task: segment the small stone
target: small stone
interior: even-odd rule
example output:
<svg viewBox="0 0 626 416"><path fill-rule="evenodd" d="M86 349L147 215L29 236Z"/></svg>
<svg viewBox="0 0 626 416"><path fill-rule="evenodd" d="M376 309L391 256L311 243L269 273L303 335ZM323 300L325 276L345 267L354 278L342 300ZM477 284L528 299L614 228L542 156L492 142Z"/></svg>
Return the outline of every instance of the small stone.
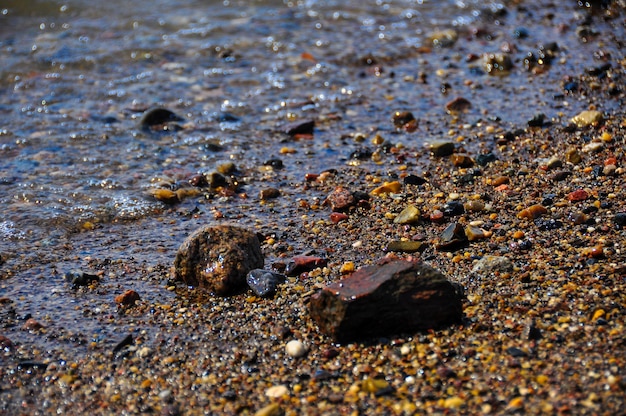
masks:
<svg viewBox="0 0 626 416"><path fill-rule="evenodd" d="M468 168L474 166L474 161L470 156L461 154L452 154L451 159L453 166L463 168Z"/></svg>
<svg viewBox="0 0 626 416"><path fill-rule="evenodd" d="M603 117L601 112L593 110L587 110L583 111L572 118L571 120L577 127L582 128L590 126L597 126L603 121Z"/></svg>
<svg viewBox="0 0 626 416"><path fill-rule="evenodd" d="M297 340L292 340L287 343L285 348L286 352L290 357L297 358L304 356L306 354L307 350L305 346L301 341Z"/></svg>
<svg viewBox="0 0 626 416"><path fill-rule="evenodd" d="M246 277L247 283L256 295L262 297L272 297L276 292L278 285L284 282L286 278L285 275L266 270L258 269L254 269L249 272Z"/></svg>
<svg viewBox="0 0 626 416"><path fill-rule="evenodd" d="M180 200L178 194L174 191L167 189L159 188L161 189L153 189L148 191L148 193L158 200L167 204L175 204L181 201Z"/></svg>
<svg viewBox="0 0 626 416"><path fill-rule="evenodd" d="M313 135L314 132L315 122L314 120L306 120L290 124L284 127L283 130L286 134L290 136L307 135Z"/></svg>
<svg viewBox="0 0 626 416"><path fill-rule="evenodd" d="M427 180L422 177L415 175L407 175L403 180L405 185L421 185L427 182Z"/></svg>
<svg viewBox="0 0 626 416"><path fill-rule="evenodd" d="M99 279L97 275L93 274L86 273L80 270L74 270L66 273L65 276L65 280L74 288L85 286L89 286L92 282L97 282Z"/></svg>
<svg viewBox="0 0 626 416"><path fill-rule="evenodd" d="M565 157L566 155L566 161L573 164L579 164L582 160L582 158L580 154L576 148L571 148L566 151Z"/></svg>
<svg viewBox="0 0 626 416"><path fill-rule="evenodd" d="M311 297L309 308L310 314L321 330L341 342L372 337L411 332L416 330L435 328L460 322L462 317L462 297L457 288L438 271L426 264L402 260L386 259L380 264L361 268L349 276L326 287Z"/></svg>
<svg viewBox="0 0 626 416"><path fill-rule="evenodd" d="M307 272L319 267L324 267L327 263L327 259L323 257L319 256L307 255L300 255L298 256L294 256L287 265L284 273L288 276L296 276L303 272Z"/></svg>
<svg viewBox="0 0 626 416"><path fill-rule="evenodd" d="M424 251L426 247L424 243L416 241L391 241L387 246L386 250L390 252L395 252L412 253Z"/></svg>
<svg viewBox="0 0 626 416"><path fill-rule="evenodd" d="M562 181L566 179L572 175L572 172L567 170L562 170L564 171L558 171L554 173L551 177L552 180L555 181Z"/></svg>
<svg viewBox="0 0 626 416"><path fill-rule="evenodd" d="M219 225L201 228L189 236L181 245L177 252L172 271L174 279L185 283L190 286L205 288L214 293L223 296L231 294L245 286L247 273L251 270L264 267L264 260L259 241L256 233L240 227L229 225Z"/></svg>
<svg viewBox="0 0 626 416"><path fill-rule="evenodd" d="M276 188L267 188L260 191L260 195L259 196L261 200L266 200L278 198L281 194L280 190Z"/></svg>
<svg viewBox="0 0 626 416"><path fill-rule="evenodd" d="M262 408L255 412L254 416L278 416L282 414L283 412L279 404L277 403L272 403Z"/></svg>
<svg viewBox="0 0 626 416"><path fill-rule="evenodd" d="M545 117L546 117L544 113L540 113L533 116L534 117L527 122L527 123L529 127L542 127L544 124Z"/></svg>
<svg viewBox="0 0 626 416"><path fill-rule="evenodd" d="M272 398L281 398L281 397L289 395L289 390L287 386L283 385L276 385L267 389L265 393L266 396Z"/></svg>
<svg viewBox="0 0 626 416"><path fill-rule="evenodd" d="M524 209L517 214L517 217L521 219L536 219L548 213L548 211L542 204L536 204Z"/></svg>
<svg viewBox="0 0 626 416"><path fill-rule="evenodd" d="M585 190L581 189L578 189L568 194L568 200L573 202L577 202L586 200L589 196L589 195Z"/></svg>
<svg viewBox="0 0 626 416"><path fill-rule="evenodd" d="M582 152L587 153L597 153L601 151L605 146L606 145L602 142L591 142L582 147Z"/></svg>
<svg viewBox="0 0 626 416"><path fill-rule="evenodd" d="M394 223L399 224L412 224L418 222L420 218L421 214L418 208L413 205L409 205L394 218Z"/></svg>
<svg viewBox="0 0 626 416"><path fill-rule="evenodd" d="M563 162L558 158L557 157L553 157L549 159L546 165L549 171L550 170L551 170L562 167L563 166Z"/></svg>
<svg viewBox="0 0 626 416"><path fill-rule="evenodd" d="M481 239L487 238L490 234L486 232L486 231L479 227L471 225L467 225L465 229L465 234L468 240L469 241L473 241Z"/></svg>
<svg viewBox="0 0 626 416"><path fill-rule="evenodd" d="M467 111L471 106L471 102L463 97L458 97L447 103L445 107L447 112L450 114L456 114Z"/></svg>
<svg viewBox="0 0 626 416"><path fill-rule="evenodd" d="M349 218L347 214L339 212L332 212L330 215L330 219L332 223L336 224L342 221L344 221L348 219Z"/></svg>
<svg viewBox="0 0 626 416"><path fill-rule="evenodd" d="M23 330L32 331L37 331L41 329L46 328L43 325L33 318L29 318L24 324L22 327Z"/></svg>
<svg viewBox="0 0 626 416"><path fill-rule="evenodd" d="M507 176L499 176L492 180L491 184L496 187L501 185L510 183L510 178Z"/></svg>
<svg viewBox="0 0 626 416"><path fill-rule="evenodd" d="M455 147L454 142L446 142L440 141L442 142L435 142L428 144L428 148L432 155L438 157L443 157L452 155L454 151Z"/></svg>
<svg viewBox="0 0 626 416"><path fill-rule="evenodd" d="M439 243L435 246L437 250L444 251L454 251L461 248L467 244L468 240L464 230L463 226L458 223L452 223L444 230L439 239Z"/></svg>
<svg viewBox="0 0 626 416"><path fill-rule="evenodd" d="M513 67L513 63L511 59L509 54L499 53L490 53L484 55L484 60L483 64L486 72L491 75L504 75L508 73Z"/></svg>
<svg viewBox="0 0 626 416"><path fill-rule="evenodd" d="M385 182L380 186L371 191L371 194L377 196L389 194L394 193L399 193L402 189L402 185L397 180L392 182Z"/></svg>
<svg viewBox="0 0 626 416"><path fill-rule="evenodd" d="M397 111L393 113L392 120L395 127L400 128L404 127L406 124L411 122L415 120L415 119L414 115L410 112L406 111Z"/></svg>
<svg viewBox="0 0 626 416"><path fill-rule="evenodd" d="M128 290L125 292L115 297L115 302L120 305L125 307L129 307L134 306L135 303L140 300L140 296L136 291L132 290Z"/></svg>
<svg viewBox="0 0 626 416"><path fill-rule="evenodd" d="M512 272L514 268L514 264L509 258L502 256L487 255L478 260L475 264L472 269L472 273L478 275L483 276L487 276L494 273L508 273Z"/></svg>
<svg viewBox="0 0 626 416"><path fill-rule="evenodd" d="M0 349L6 351L10 350L13 348L13 344L11 340L7 337L3 335L0 335Z"/></svg>
<svg viewBox="0 0 626 416"><path fill-rule="evenodd" d="M622 229L622 228L626 227L626 212L621 212L616 214L615 214L613 218L613 222L618 229Z"/></svg>
<svg viewBox="0 0 626 416"><path fill-rule="evenodd" d="M485 203L479 200L473 200L464 204L464 208L466 211L475 212L480 212L485 210Z"/></svg>
<svg viewBox="0 0 626 416"><path fill-rule="evenodd" d="M145 112L140 121L140 125L143 130L155 131L164 130L173 130L172 126L168 124L185 120L168 109L162 108L155 108Z"/></svg>
<svg viewBox="0 0 626 416"><path fill-rule="evenodd" d="M356 205L357 201L354 194L346 188L339 186L330 194L328 196L324 202L325 205L330 205L332 211L341 212L349 210L352 206Z"/></svg>

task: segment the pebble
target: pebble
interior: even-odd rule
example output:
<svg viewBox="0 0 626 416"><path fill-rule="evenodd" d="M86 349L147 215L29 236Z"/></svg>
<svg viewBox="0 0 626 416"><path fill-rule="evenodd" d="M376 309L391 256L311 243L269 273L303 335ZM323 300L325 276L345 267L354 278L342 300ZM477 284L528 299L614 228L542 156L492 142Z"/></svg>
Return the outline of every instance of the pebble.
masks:
<svg viewBox="0 0 626 416"><path fill-rule="evenodd" d="M396 241L391 241L387 246L386 250L390 252L395 252L412 253L424 251L426 247L424 243L416 241L403 241L400 240Z"/></svg>
<svg viewBox="0 0 626 416"><path fill-rule="evenodd" d="M409 205L401 211L394 219L394 223L399 224L413 224L419 221L421 214L418 208L413 205Z"/></svg>
<svg viewBox="0 0 626 416"><path fill-rule="evenodd" d="M573 117L571 120L578 128L582 128L590 126L596 126L603 121L603 116L601 112L593 110L585 110Z"/></svg>
<svg viewBox="0 0 626 416"><path fill-rule="evenodd" d="M463 168L468 168L474 166L474 161L470 156L461 154L452 154L451 159L453 166Z"/></svg>
<svg viewBox="0 0 626 416"><path fill-rule="evenodd" d="M128 290L121 294L115 297L115 303L125 307L130 307L134 305L138 301L141 299L139 295L136 291L132 290Z"/></svg>
<svg viewBox="0 0 626 416"><path fill-rule="evenodd" d="M278 285L284 282L286 278L285 275L266 270L258 269L254 269L249 272L246 277L246 282L256 295L262 297L272 297L276 292Z"/></svg>
<svg viewBox="0 0 626 416"><path fill-rule="evenodd" d="M183 121L184 119L168 109L159 107L146 111L140 119L140 125L143 130L150 130L154 131L163 130L170 130L169 123Z"/></svg>
<svg viewBox="0 0 626 416"><path fill-rule="evenodd" d="M514 268L514 264L508 257L491 255L488 255L483 257L475 263L472 269L472 273L477 275L486 276L495 273L507 273L512 272Z"/></svg>
<svg viewBox="0 0 626 416"><path fill-rule="evenodd" d="M65 273L65 280L70 283L73 288L88 286L93 283L99 281L99 277L94 274L86 273L80 270L73 270Z"/></svg>
<svg viewBox="0 0 626 416"><path fill-rule="evenodd" d="M305 346L301 341L297 340L290 340L286 345L285 350L286 352L290 357L297 358L304 356L306 354L307 350Z"/></svg>
<svg viewBox="0 0 626 416"><path fill-rule="evenodd" d="M471 102L463 97L457 97L447 103L445 107L447 112L450 114L457 114L468 110L471 106Z"/></svg>
<svg viewBox="0 0 626 416"><path fill-rule="evenodd" d="M529 207L522 210L516 216L521 219L536 219L548 213L547 208L540 204L534 204Z"/></svg>
<svg viewBox="0 0 626 416"><path fill-rule="evenodd" d="M281 398L281 397L289 395L289 390L287 386L285 385L276 385L267 389L265 393L266 396L272 398Z"/></svg>
<svg viewBox="0 0 626 416"><path fill-rule="evenodd" d="M434 142L429 144L428 149L433 156L439 157L443 157L452 155L455 149L455 146L453 142L437 141L439 142Z"/></svg>
<svg viewBox="0 0 626 416"><path fill-rule="evenodd" d="M371 191L371 195L379 196L394 193L399 193L402 189L402 185L397 181L393 181L391 182L385 182L380 186Z"/></svg>
<svg viewBox="0 0 626 416"><path fill-rule="evenodd" d="M312 255L299 255L291 258L285 269L285 274L288 276L296 276L301 273L310 271L319 267L324 267L327 263L327 259L324 257Z"/></svg>
<svg viewBox="0 0 626 416"><path fill-rule="evenodd" d="M259 198L262 200L266 200L278 198L281 194L280 190L276 188L267 188L260 191Z"/></svg>

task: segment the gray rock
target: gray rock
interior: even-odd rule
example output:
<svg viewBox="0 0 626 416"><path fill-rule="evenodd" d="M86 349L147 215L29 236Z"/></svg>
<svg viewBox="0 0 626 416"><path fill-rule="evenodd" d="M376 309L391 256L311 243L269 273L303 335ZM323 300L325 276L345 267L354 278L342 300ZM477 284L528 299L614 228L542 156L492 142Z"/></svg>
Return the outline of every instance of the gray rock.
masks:
<svg viewBox="0 0 626 416"><path fill-rule="evenodd" d="M498 256L488 255L483 257L477 261L472 269L472 273L476 275L482 276L486 276L496 272L502 273L507 272L512 272L514 268L513 262L509 258L502 256Z"/></svg>
<svg viewBox="0 0 626 416"><path fill-rule="evenodd" d="M247 284L253 291L257 295L261 297L272 297L276 292L278 285L286 280L286 276L282 274L260 269L254 269L249 272L246 277Z"/></svg>

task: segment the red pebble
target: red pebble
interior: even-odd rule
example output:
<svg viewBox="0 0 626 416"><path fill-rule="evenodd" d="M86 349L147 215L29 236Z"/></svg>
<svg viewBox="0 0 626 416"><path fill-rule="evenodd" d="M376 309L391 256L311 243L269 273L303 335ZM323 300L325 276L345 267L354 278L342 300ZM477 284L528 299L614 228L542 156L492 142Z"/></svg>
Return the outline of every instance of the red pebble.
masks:
<svg viewBox="0 0 626 416"><path fill-rule="evenodd" d="M582 189L578 189L578 190L571 192L568 196L568 200L573 202L586 200L589 196L587 192L586 191Z"/></svg>
<svg viewBox="0 0 626 416"><path fill-rule="evenodd" d="M332 212L330 215L330 218L332 222L336 224L347 219L348 219L348 215L343 213L336 212Z"/></svg>

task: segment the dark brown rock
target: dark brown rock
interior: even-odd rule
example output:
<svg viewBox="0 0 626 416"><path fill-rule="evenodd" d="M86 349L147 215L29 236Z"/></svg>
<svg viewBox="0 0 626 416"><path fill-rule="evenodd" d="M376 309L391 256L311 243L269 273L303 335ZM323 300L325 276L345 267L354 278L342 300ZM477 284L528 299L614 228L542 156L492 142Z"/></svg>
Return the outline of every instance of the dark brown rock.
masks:
<svg viewBox="0 0 626 416"><path fill-rule="evenodd" d="M439 242L436 246L436 249L440 251L454 251L459 249L465 246L468 242L468 238L463 227L458 223L451 223L442 233Z"/></svg>
<svg viewBox="0 0 626 416"><path fill-rule="evenodd" d="M181 244L175 259L172 274L175 280L182 281L191 286L204 288L218 295L225 296L236 292L246 286L246 276L249 271L263 267L264 260L257 234L241 227L226 225L217 226L208 226L193 233Z"/></svg>
<svg viewBox="0 0 626 416"><path fill-rule="evenodd" d="M290 124L284 127L284 132L290 136L305 135L311 135L314 133L315 121L313 120L306 120Z"/></svg>
<svg viewBox="0 0 626 416"><path fill-rule="evenodd" d="M423 263L401 260L392 260L387 263L362 268L343 280L329 285L311 297L309 306L310 314L321 330L340 342L345 342L369 337L390 335L440 327L460 322L462 317L462 293L437 270Z"/></svg>

